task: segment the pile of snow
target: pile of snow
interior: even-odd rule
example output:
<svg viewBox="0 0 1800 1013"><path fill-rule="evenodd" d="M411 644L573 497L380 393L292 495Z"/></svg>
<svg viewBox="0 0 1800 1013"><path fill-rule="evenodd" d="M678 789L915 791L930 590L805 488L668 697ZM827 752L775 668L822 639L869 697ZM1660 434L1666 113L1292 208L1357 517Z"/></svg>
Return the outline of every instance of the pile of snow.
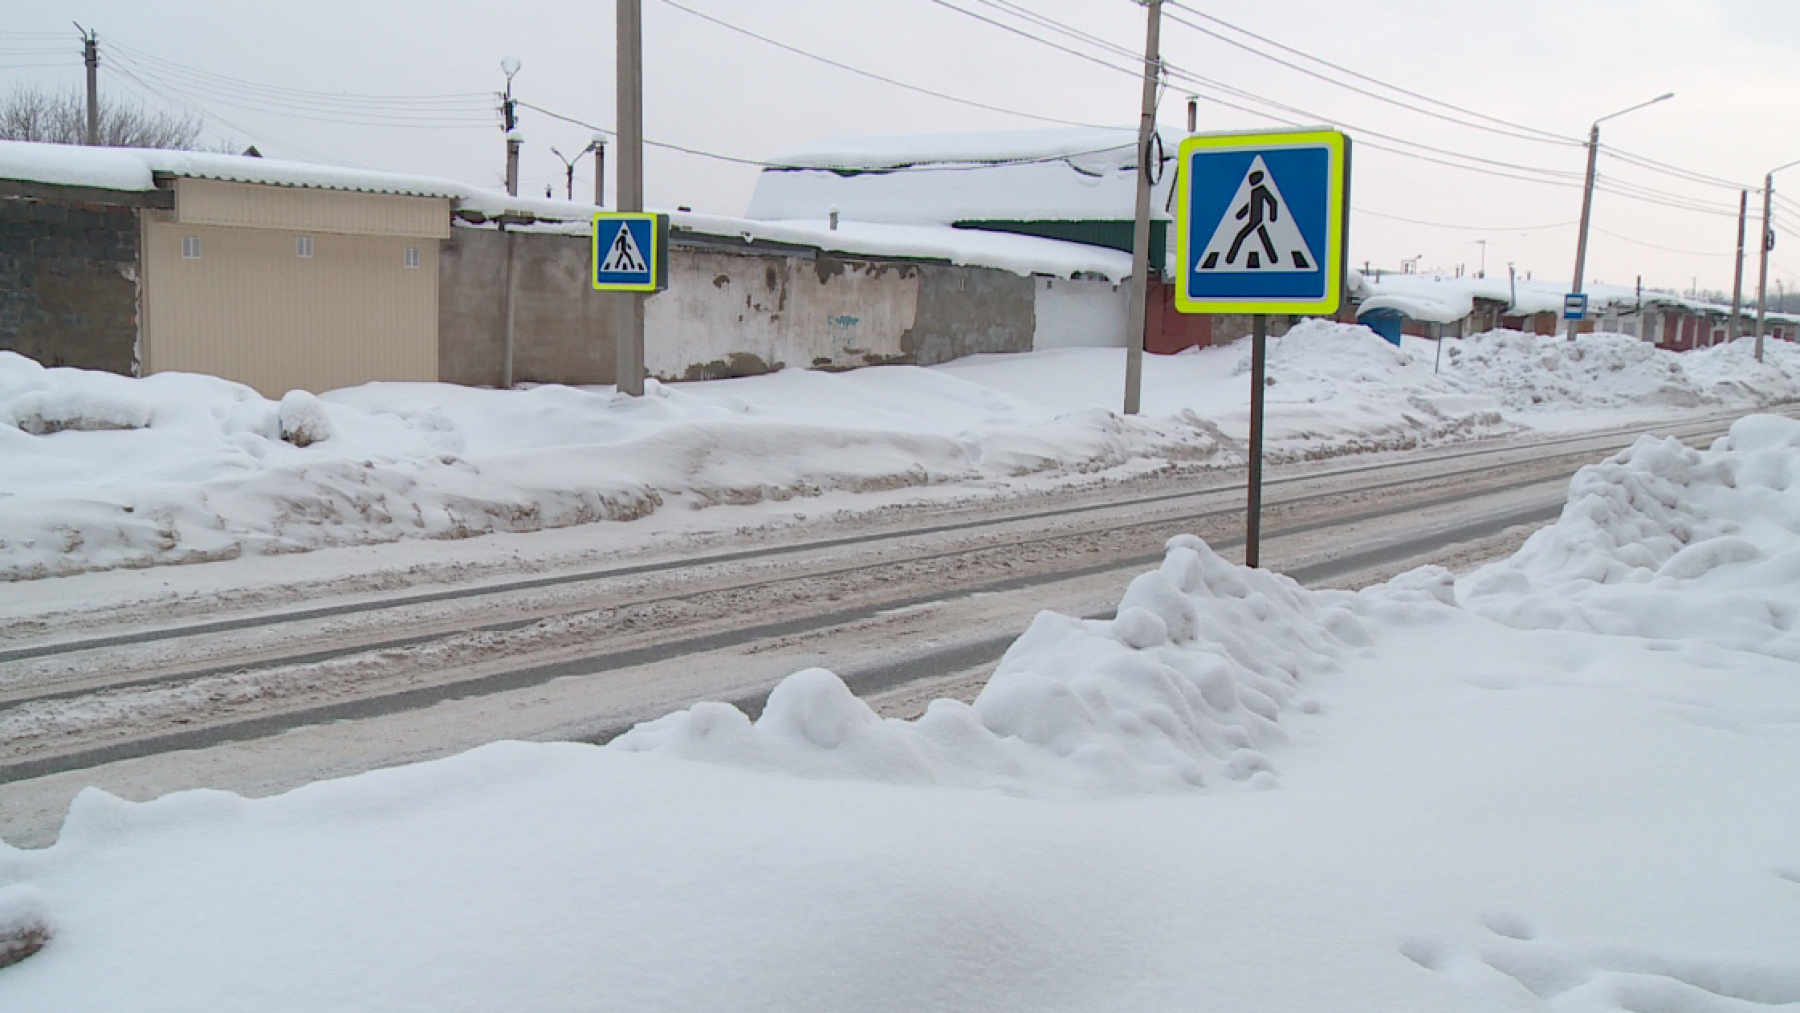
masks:
<svg viewBox="0 0 1800 1013"><path fill-rule="evenodd" d="M1748 404L1800 396L1800 369L1788 371L1773 361L1758 369L1746 353L1745 340L1688 354L1667 351L1632 336L1609 333L1590 333L1571 343L1558 335L1538 335L1500 329L1464 339L1444 339L1442 374L1472 392L1487 392L1513 410L1655 406L1688 407L1729 402Z"/></svg>
<svg viewBox="0 0 1800 1013"><path fill-rule="evenodd" d="M977 357L936 368L882 367L837 374L798 370L732 380L648 385L648 397L557 386L498 392L439 384L376 383L317 396L296 391L274 402L241 385L199 375L164 373L140 379L58 368L0 354L0 580L423 538L454 538L640 518L658 510L729 505L765 512L720 522L734 526L791 518L810 500L822 511L847 507L846 494L956 488L970 494L1007 495L1025 478L1067 483L1093 482L1190 463L1241 463L1248 401L1241 345L1148 360L1142 416L1120 416L1124 352L1116 347ZM1310 322L1274 342L1267 453L1276 460L1413 446L1508 430L1491 401L1465 396L1362 328Z"/></svg>
<svg viewBox="0 0 1800 1013"><path fill-rule="evenodd" d="M1162 566L1133 580L1112 620L1082 620L1042 612L1006 654L973 705L937 699L917 721L883 720L856 698L835 674L818 668L791 676L776 687L755 723L730 704L706 703L641 726L616 741L615 747L809 777L842 777L1002 791L1025 796L1070 789L1107 795L1148 790L1178 790L1222 782L1273 783L1273 767L1263 751L1288 739L1280 723L1284 712L1318 710L1299 688L1304 680L1337 669L1337 658L1369 642L1357 615L1359 599L1345 592L1309 592L1283 576L1228 564L1192 535L1172 539Z"/></svg>
<svg viewBox="0 0 1800 1013"><path fill-rule="evenodd" d="M1464 580L1459 592L1467 608L1513 626L1704 642L1800 662L1800 457L1800 422L1775 415L1742 418L1708 450L1694 450L1674 439L1645 438L1609 460L1580 470L1571 483L1567 504L1557 523L1534 534L1514 557L1484 568Z"/></svg>
<svg viewBox="0 0 1800 1013"><path fill-rule="evenodd" d="M33 1010L266 1011L493 1008L695 1010L1128 1010L1188 1008L1201 995L1253 1010L1736 1010L1800 1004L1793 799L1800 790L1800 664L1789 655L1799 535L1800 424L1752 417L1704 453L1648 442L1577 479L1567 516L1507 565L1474 578L1459 609L1446 573L1426 568L1365 592L1308 592L1278 577L1225 564L1193 538L1175 538L1161 567L1133 581L1110 622L1040 616L972 707L939 702L915 723L878 720L818 669L791 677L754 725L729 707L704 705L644 726L612 745L498 743L445 760L316 784L267 800L196 790L134 804L90 788L75 799L55 846L31 852L0 846L0 926L57 925L43 951L0 972L0 1008ZM1653 637L1520 628L1510 620L1556 600L1599 629L1630 611ZM1686 607L1711 624L1737 609L1735 632L1673 620ZM1631 587L1634 598L1593 599L1591 587Z"/></svg>

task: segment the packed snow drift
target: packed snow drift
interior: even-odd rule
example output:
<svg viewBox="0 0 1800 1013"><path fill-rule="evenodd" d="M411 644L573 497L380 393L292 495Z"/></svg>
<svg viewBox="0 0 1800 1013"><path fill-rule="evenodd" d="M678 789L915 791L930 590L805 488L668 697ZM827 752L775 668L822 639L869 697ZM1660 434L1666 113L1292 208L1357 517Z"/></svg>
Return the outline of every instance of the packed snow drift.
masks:
<svg viewBox="0 0 1800 1013"><path fill-rule="evenodd" d="M1102 347L977 356L932 368L886 366L838 374L790 370L762 377L650 386L638 400L601 388L542 387L501 392L437 384L390 383L270 400L241 385L198 375L164 373L138 379L40 365L0 351L0 580L423 538L453 538L630 520L673 508L740 507L724 527L857 507L859 493L1005 497L1025 487L1104 481L1176 467L1240 465L1247 426L1247 343L1147 359L1141 416L1122 416L1123 350ZM1267 454L1274 462L1427 445L1515 432L1554 411L1760 403L1797 396L1800 349L1774 341L1768 364L1755 369L1742 343L1678 356L1607 334L1571 346L1505 332L1447 344L1442 375L1433 374L1435 347L1393 348L1364 328L1314 321L1271 341ZM1580 422L1598 426L1613 420L1588 412Z"/></svg>
<svg viewBox="0 0 1800 1013"><path fill-rule="evenodd" d="M54 847L0 850L0 927L47 937L42 950L0 971L0 1008L10 1010L587 1010L1126 1010L1190 1008L1198 1000L1263 1011L1734 1011L1800 1005L1800 853L1791 800L1800 796L1800 664L1791 651L1800 524L1800 421L1756 415L1704 451L1648 440L1576 476L1563 515L1511 558L1461 580L1429 567L1361 592L1314 591L1224 562L1194 538L1175 537L1161 567L1132 581L1111 621L1042 615L1013 647L973 706L938 703L916 722L880 719L817 668L790 677L756 720L711 703L642 726L609 746L500 743L443 761L379 771L255 801L220 792L184 792L136 805L90 789L77 798Z"/></svg>

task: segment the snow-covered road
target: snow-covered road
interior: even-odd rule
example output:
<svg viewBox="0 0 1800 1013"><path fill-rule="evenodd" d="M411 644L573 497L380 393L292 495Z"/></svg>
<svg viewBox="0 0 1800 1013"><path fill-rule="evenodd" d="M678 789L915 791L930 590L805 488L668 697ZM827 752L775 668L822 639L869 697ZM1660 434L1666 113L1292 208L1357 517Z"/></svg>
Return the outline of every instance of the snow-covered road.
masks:
<svg viewBox="0 0 1800 1013"><path fill-rule="evenodd" d="M435 568L370 567L369 550L305 557L311 581L285 581L258 560L256 585L232 586L230 572L250 573L242 561L162 572L199 590L148 589L135 574L91 574L52 583L87 585L66 608L42 607L0 618L0 782L0 839L44 841L75 787L99 782L131 798L202 785L261 793L328 776L452 753L495 738L603 740L633 724L706 698L756 703L785 674L828 663L858 690L904 714L920 693L903 685L923 677L938 691L971 697L991 665L1040 608L1100 615L1130 575L1154 563L1171 533L1198 533L1225 552L1241 545L1242 479L1217 474L1150 478L1072 497L939 508L930 517L842 517L836 529L766 532L698 554L654 547L598 565L592 552L545 550L527 566L533 577L503 579L507 558L440 560ZM1266 500L1266 562L1312 585L1359 586L1427 561L1468 564L1512 550L1527 525L1554 517L1570 472L1628 441L1622 434L1602 433L1277 469ZM304 734L342 740L302 763L273 735L320 724ZM1727 423L1702 417L1667 430L1703 442ZM222 776L212 766L222 749L248 770ZM265 760L228 744L259 740Z"/></svg>

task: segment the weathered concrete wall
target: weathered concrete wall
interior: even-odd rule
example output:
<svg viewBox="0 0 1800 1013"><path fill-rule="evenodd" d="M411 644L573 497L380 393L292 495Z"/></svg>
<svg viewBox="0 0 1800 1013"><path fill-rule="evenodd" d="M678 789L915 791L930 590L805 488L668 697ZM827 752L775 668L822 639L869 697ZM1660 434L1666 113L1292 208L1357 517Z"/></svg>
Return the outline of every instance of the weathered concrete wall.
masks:
<svg viewBox="0 0 1800 1013"><path fill-rule="evenodd" d="M494 229L455 228L441 255L439 377L446 382L491 386L501 384L504 362L506 266L509 242L515 259L514 382L605 384L614 382L614 297L593 291L588 279L590 248L587 238L536 233L503 233Z"/></svg>
<svg viewBox="0 0 1800 1013"><path fill-rule="evenodd" d="M1126 346L1130 291L1129 286L1100 280L1036 278L1035 283L1035 325L1032 346L1035 350L1071 347L1122 347Z"/></svg>
<svg viewBox="0 0 1800 1013"><path fill-rule="evenodd" d="M918 316L921 268L913 265L677 246L670 257L670 289L648 300L646 316L646 360L650 374L665 379L702 379L759 374L787 367L842 369L883 362L908 361L902 342Z"/></svg>
<svg viewBox="0 0 1800 1013"><path fill-rule="evenodd" d="M979 353L1028 351L1032 348L1035 314L1035 289L1031 278L995 269L927 265L921 268L917 321L901 342L905 361L925 366Z"/></svg>
<svg viewBox="0 0 1800 1013"><path fill-rule="evenodd" d="M648 300L646 311L646 366L651 376L672 381L761 374L787 367L843 369L882 363L932 364L976 353L1031 350L1038 327L1038 280L992 269L844 258L801 251L738 250L677 243L670 253L670 288ZM589 246L584 237L457 227L442 255L440 377L449 382L490 385L500 383L504 349L504 284L508 235L515 244L517 283L514 372L516 382L613 383L615 297L593 292L588 284ZM1057 282L1079 288L1063 296L1068 317L1102 320L1118 296L1108 282ZM1081 298L1100 300L1106 308L1073 309Z"/></svg>
<svg viewBox="0 0 1800 1013"><path fill-rule="evenodd" d="M14 351L50 366L70 366L134 375L137 368L137 342L139 225L133 208L59 203L22 198L0 198L0 350Z"/></svg>

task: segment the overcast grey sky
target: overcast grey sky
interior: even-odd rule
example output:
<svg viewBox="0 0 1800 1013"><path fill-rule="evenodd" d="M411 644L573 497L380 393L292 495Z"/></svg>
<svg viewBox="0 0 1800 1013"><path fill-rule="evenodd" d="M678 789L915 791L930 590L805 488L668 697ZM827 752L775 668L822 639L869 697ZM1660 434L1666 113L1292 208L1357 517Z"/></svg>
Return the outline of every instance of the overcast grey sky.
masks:
<svg viewBox="0 0 1800 1013"><path fill-rule="evenodd" d="M502 88L501 57L520 58L516 97L581 120L613 126L613 4L600 2L281 3L12 0L0 32L65 32L66 43L0 34L0 82L75 88L83 80L73 19L100 33L104 94L162 108L177 98L206 114L209 138L259 146L268 155L443 175L489 186L501 183L504 144L490 93ZM1800 3L1778 0L1183 0L1192 9L1421 95L1565 138L1583 138L1592 119L1672 90L1677 98L1602 124L1602 143L1705 175L1757 186L1766 170L1800 156ZM1418 255L1426 268L1478 267L1484 247L1490 275L1513 263L1537 277L1568 278L1572 268L1584 149L1474 129L1374 100L1166 20L1163 55L1174 67L1298 110L1270 115L1342 125L1355 140L1351 260L1390 267ZM1086 123L1135 124L1139 88L1125 58L1008 15L987 0L679 0L684 5L799 48L925 88L1022 113ZM647 136L728 155L760 159L824 135L1026 128L1039 120L962 105L853 75L728 31L659 0L644 0ZM1602 157L1606 184L1720 214L1600 193L1596 199L1589 279L1672 288L1731 288L1737 192ZM653 148L646 158L650 204L740 215L755 183L754 168ZM1141 53L1145 11L1132 0L1021 0L1031 11ZM562 191L563 168L548 148L582 149L590 131L524 109L524 192ZM1183 129L1186 93L1201 90L1201 130L1278 125L1210 100L1257 103L1173 80L1159 110L1165 128ZM446 101L309 103L242 84L347 95L464 96ZM1770 278L1800 288L1800 214L1787 212L1794 231L1775 250ZM1541 180L1546 169L1563 185L1493 176L1377 149L1396 140L1439 148L1414 154ZM949 9L952 4L1126 68L1113 70ZM1281 52L1283 58L1362 88L1382 89ZM591 160L581 160L575 192L591 192ZM1168 15L1234 35L1174 6ZM1753 219L1745 291L1756 279ZM1783 179L1800 201L1800 166Z"/></svg>

